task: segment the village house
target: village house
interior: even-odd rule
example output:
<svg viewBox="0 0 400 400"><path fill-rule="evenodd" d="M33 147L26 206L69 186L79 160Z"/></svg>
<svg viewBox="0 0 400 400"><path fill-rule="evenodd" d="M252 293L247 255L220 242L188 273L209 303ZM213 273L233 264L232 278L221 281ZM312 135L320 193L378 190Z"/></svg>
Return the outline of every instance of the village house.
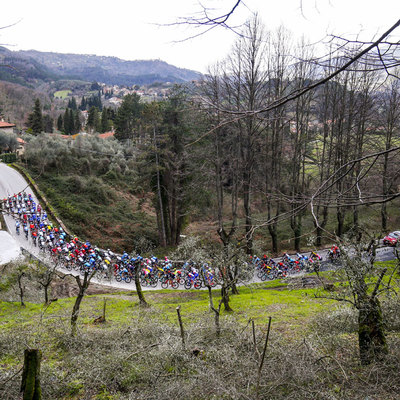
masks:
<svg viewBox="0 0 400 400"><path fill-rule="evenodd" d="M17 137L18 146L16 150L17 155L20 156L25 153L25 143L26 143L22 138L18 137Z"/></svg>
<svg viewBox="0 0 400 400"><path fill-rule="evenodd" d="M0 130L6 133L14 133L15 128L16 130L16 125L11 123L5 122L3 118L1 118L0 121Z"/></svg>

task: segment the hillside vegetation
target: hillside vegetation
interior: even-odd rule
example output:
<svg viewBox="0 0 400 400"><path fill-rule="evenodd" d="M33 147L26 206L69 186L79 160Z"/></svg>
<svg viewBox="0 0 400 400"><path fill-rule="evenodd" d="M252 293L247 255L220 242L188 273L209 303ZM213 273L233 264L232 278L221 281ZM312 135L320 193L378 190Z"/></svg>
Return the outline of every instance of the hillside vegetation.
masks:
<svg viewBox="0 0 400 400"><path fill-rule="evenodd" d="M125 155L132 156L133 148L125 148L112 138L106 140L95 137L79 137L71 143L58 137L43 135L34 138L30 141L26 156L29 161L28 170L31 175L71 232L85 240L89 240L98 246L120 252L124 249L133 249L138 241L146 241L155 245L157 241L155 214L151 196L137 185L137 177L132 158L125 159Z"/></svg>
<svg viewBox="0 0 400 400"><path fill-rule="evenodd" d="M339 306L330 300L318 299L314 295L331 295L318 287L318 281L308 279L311 288L303 288L304 280L298 278L242 287L239 294L231 297L233 313L223 313L221 317L222 336L216 337L213 316L208 309L207 294L202 291L155 291L145 293L151 308L139 308L135 294L129 291L87 296L82 304L79 330L77 336L71 337L68 323L74 298L62 298L47 305L39 304L41 293L32 287L33 282L26 281L29 302L23 308L16 302L18 289L4 286L4 277L12 271L3 269L0 309L0 393L3 400L14 400L18 396L24 348L38 348L42 351L41 378L43 398L92 400L159 399L253 399L260 398L283 399L363 399L367 397L394 400L400 395L400 389L396 377L399 366L400 322L398 316L399 304L396 298L384 300L384 310L390 353L383 362L361 367L358 362L358 349L356 335L357 318L353 310L344 305ZM265 360L257 390L258 372L270 315L272 322ZM185 334L185 345L182 344L176 312L180 304ZM94 321L101 313L106 298L106 322L97 325ZM331 274L326 274L324 280L335 282ZM217 291L214 292L215 301L219 300ZM255 323L254 334L251 320Z"/></svg>

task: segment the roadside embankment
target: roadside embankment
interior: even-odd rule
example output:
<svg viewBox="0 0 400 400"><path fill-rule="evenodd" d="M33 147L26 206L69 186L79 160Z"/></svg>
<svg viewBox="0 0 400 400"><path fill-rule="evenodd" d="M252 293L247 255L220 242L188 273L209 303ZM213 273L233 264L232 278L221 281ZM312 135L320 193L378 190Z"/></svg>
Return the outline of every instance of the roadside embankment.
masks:
<svg viewBox="0 0 400 400"><path fill-rule="evenodd" d="M56 222L60 226L61 226L66 233L71 236L75 236L64 224L58 216L57 213L48 201L45 196L29 173L21 166L17 164L10 164L10 166L19 172L29 184L37 198L45 209L52 220Z"/></svg>

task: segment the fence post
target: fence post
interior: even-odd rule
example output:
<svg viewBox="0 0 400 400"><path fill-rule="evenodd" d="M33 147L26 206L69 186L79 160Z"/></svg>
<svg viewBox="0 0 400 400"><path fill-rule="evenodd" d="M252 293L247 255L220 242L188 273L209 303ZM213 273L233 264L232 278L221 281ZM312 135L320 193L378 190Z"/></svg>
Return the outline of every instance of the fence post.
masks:
<svg viewBox="0 0 400 400"><path fill-rule="evenodd" d="M261 361L258 370L257 380L256 389L256 399L258 400L259 398L259 388L261 376L261 372L264 362L265 356L269 338L271 323L272 317L269 317L269 319L267 331L266 338L264 346Z"/></svg>
<svg viewBox="0 0 400 400"><path fill-rule="evenodd" d="M178 319L180 327L180 332L182 340L183 348L185 348L185 338L183 325L181 316L180 311L181 306L179 305L176 309L178 317Z"/></svg>
<svg viewBox="0 0 400 400"><path fill-rule="evenodd" d="M41 394L40 375L41 351L37 349L26 349L24 352L24 363L21 386L21 392L23 392L23 400L41 400L42 398Z"/></svg>

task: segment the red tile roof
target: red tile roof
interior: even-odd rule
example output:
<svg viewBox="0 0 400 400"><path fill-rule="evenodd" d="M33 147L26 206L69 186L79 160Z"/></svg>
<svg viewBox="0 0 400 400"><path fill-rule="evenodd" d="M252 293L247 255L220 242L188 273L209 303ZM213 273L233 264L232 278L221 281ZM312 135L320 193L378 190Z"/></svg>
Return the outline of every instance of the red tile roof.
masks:
<svg viewBox="0 0 400 400"><path fill-rule="evenodd" d="M113 137L115 134L115 132L109 131L111 132L106 132L98 135L99 137L104 139L105 138Z"/></svg>
<svg viewBox="0 0 400 400"><path fill-rule="evenodd" d="M16 126L17 125L13 124L3 121L0 121L0 129L3 128L11 128Z"/></svg>
<svg viewBox="0 0 400 400"><path fill-rule="evenodd" d="M77 135L66 135L54 133L48 135L54 137L59 137L63 139L75 139L75 136Z"/></svg>

